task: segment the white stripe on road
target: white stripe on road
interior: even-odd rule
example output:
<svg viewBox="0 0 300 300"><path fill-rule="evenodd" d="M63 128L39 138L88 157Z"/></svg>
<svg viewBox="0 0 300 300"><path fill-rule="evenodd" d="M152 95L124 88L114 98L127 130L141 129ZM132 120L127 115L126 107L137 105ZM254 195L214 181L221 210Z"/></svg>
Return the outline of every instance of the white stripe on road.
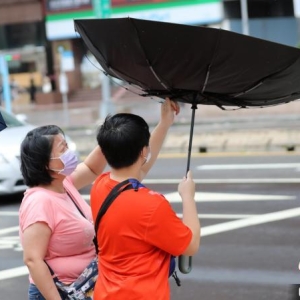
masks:
<svg viewBox="0 0 300 300"><path fill-rule="evenodd" d="M197 184L230 184L228 183L235 184L262 184L269 183L273 184L284 183L300 183L300 178L246 178L242 179L238 178L233 179L229 179L223 178L225 179L193 179L193 181ZM148 179L143 181L144 184L179 184L180 180L178 179Z"/></svg>
<svg viewBox="0 0 300 300"><path fill-rule="evenodd" d="M289 200L293 200L297 197L293 196L277 195L267 195L245 194L223 193L209 193L195 192L195 198L196 202L219 202L226 201L230 202L237 201L274 201ZM182 201L180 196L178 192L173 192L175 193L171 193L163 194L170 203L181 203ZM82 195L86 201L90 201L90 195Z"/></svg>
<svg viewBox="0 0 300 300"><path fill-rule="evenodd" d="M294 208L277 212L264 214L249 218L227 222L219 224L207 226L201 229L201 237L215 234L219 233L233 230L261 224L277 221L300 216L300 208Z"/></svg>
<svg viewBox="0 0 300 300"><path fill-rule="evenodd" d="M18 216L19 213L15 211L0 211L0 216Z"/></svg>
<svg viewBox="0 0 300 300"><path fill-rule="evenodd" d="M248 218L252 217L257 215L248 215L230 214L198 214L198 218L201 219L237 219ZM182 218L184 214L180 213L175 214L180 218Z"/></svg>
<svg viewBox="0 0 300 300"><path fill-rule="evenodd" d="M13 278L26 275L28 274L28 270L26 266L21 266L23 267L18 267L1 271L0 272L0 280L9 279L9 278Z"/></svg>
<svg viewBox="0 0 300 300"><path fill-rule="evenodd" d="M0 229L0 235L2 234L6 234L12 232L19 231L19 226L13 226L15 227L3 228L5 229Z"/></svg>
<svg viewBox="0 0 300 300"><path fill-rule="evenodd" d="M300 164L298 163L271 163L269 164L232 164L212 165L201 165L196 167L196 169L201 170L242 170L247 169L245 170L254 169L285 169L294 168L298 169L300 168Z"/></svg>
<svg viewBox="0 0 300 300"><path fill-rule="evenodd" d="M221 202L226 201L230 202L237 201L270 201L289 200L293 200L297 197L293 196L277 195L268 195L246 194L223 193L208 193L196 192L195 194L195 198L196 202ZM175 193L169 193L165 194L166 199L171 203L181 203L182 201L180 196L178 192L173 192Z"/></svg>

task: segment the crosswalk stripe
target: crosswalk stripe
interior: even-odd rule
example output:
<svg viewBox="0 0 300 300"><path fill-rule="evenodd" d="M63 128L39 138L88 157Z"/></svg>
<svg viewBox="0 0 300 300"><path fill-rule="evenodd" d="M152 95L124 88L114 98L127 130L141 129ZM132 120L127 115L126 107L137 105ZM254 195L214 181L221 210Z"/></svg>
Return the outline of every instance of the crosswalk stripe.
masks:
<svg viewBox="0 0 300 300"><path fill-rule="evenodd" d="M237 201L272 201L289 200L293 200L297 197L293 196L279 195L268 195L246 194L223 193L215 193L195 192L195 198L196 202L217 202L226 201L230 202ZM178 203L182 202L181 198L178 192L169 193L165 194L166 199L171 203ZM90 195L84 194L83 197L86 201L90 201Z"/></svg>
<svg viewBox="0 0 300 300"><path fill-rule="evenodd" d="M215 234L234 230L251 226L272 222L300 216L300 208L295 208L276 212L258 215L254 217L236 220L218 224L208 226L201 228L201 237L207 236Z"/></svg>
<svg viewBox="0 0 300 300"><path fill-rule="evenodd" d="M242 170L247 169L245 170L256 169L283 169L294 168L298 169L300 168L300 164L298 163L273 163L265 164L261 163L263 164L230 164L210 165L201 165L196 167L196 169L201 170Z"/></svg>

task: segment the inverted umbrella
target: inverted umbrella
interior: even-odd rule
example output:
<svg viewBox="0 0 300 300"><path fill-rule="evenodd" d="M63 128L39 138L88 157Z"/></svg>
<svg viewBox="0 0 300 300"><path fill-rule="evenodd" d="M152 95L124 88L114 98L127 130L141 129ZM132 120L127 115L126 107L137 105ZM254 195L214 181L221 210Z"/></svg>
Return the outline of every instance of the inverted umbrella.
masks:
<svg viewBox="0 0 300 300"><path fill-rule="evenodd" d="M231 32L226 30L128 18L118 18L114 19L97 19L75 20L75 29L79 34L87 47L101 65L107 75L123 80L129 84L140 88L142 96L154 96L162 98L168 97L176 101L192 104L192 113L187 167L189 171L195 113L198 104L215 105L223 109L228 106L241 108L270 106L289 102L300 98L300 49ZM179 266L183 273L189 272L191 268L191 257L189 263L189 269Z"/></svg>
<svg viewBox="0 0 300 300"><path fill-rule="evenodd" d="M7 126L1 113L0 111L0 132L6 128Z"/></svg>

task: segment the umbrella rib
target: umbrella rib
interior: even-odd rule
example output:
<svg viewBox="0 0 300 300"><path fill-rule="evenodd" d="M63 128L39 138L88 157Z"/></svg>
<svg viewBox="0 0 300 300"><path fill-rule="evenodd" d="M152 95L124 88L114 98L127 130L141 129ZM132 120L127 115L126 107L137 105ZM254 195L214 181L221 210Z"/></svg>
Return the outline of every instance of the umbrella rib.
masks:
<svg viewBox="0 0 300 300"><path fill-rule="evenodd" d="M207 83L209 78L211 65L209 65L207 71L204 84L202 89L201 94L203 94L205 89L207 85Z"/></svg>
<svg viewBox="0 0 300 300"><path fill-rule="evenodd" d="M128 77L133 81L131 82L137 81L140 85L144 85L142 83L137 80L134 80L129 76L113 69L105 58L103 54L101 52L99 48L95 46L93 42L88 37L83 27L78 24L75 23L75 30L80 34L83 41L84 41L91 52L96 58L99 61L97 58L97 53L99 53L99 54L109 70L116 75L116 77L126 82L128 82L128 80L126 80L121 76L118 74L122 74L124 77L124 75ZM103 72L106 76L109 75L107 72L103 71ZM86 38L85 39L82 33L84 33L86 34Z"/></svg>
<svg viewBox="0 0 300 300"><path fill-rule="evenodd" d="M235 97L234 98L238 97L252 91L253 90L257 88L264 83L262 81L260 82L254 86L245 91L239 93L231 96Z"/></svg>
<svg viewBox="0 0 300 300"><path fill-rule="evenodd" d="M153 68L153 67L150 63L149 59L147 58L145 50L141 42L141 41L138 30L137 29L135 25L133 20L130 18L131 23L133 27L134 28L138 39L139 45L144 55L146 61L149 67L149 68L154 76L162 86L166 89L170 91L170 87L168 87L158 75Z"/></svg>

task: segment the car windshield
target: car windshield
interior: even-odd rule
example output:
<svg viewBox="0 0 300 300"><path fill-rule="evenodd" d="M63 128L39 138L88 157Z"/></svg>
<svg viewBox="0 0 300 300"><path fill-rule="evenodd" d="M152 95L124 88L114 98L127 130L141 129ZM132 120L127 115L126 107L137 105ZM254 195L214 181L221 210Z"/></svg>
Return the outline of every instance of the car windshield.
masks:
<svg viewBox="0 0 300 300"><path fill-rule="evenodd" d="M14 116L8 113L4 110L1 109L0 111L7 126L8 127L12 127L25 126L23 125L25 124L20 121Z"/></svg>

